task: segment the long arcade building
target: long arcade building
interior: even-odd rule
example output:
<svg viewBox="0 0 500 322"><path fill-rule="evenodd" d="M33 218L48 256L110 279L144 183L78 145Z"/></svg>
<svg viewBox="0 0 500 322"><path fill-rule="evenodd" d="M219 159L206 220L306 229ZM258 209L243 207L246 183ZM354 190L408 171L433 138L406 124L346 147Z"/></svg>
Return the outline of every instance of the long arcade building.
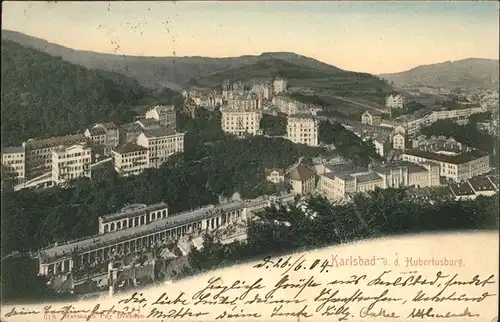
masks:
<svg viewBox="0 0 500 322"><path fill-rule="evenodd" d="M76 268L80 268L93 263L103 263L116 255L123 255L139 251L144 247L156 245L170 241L174 241L184 235L201 233L203 231L212 231L233 222L247 219L247 214L256 210L243 200L233 200L217 205L210 205L173 215L167 217L167 206L163 203L149 206L141 205L134 205L126 207L116 214L102 216L99 220L99 235L71 242L39 251L39 274L47 276L70 272ZM289 195L277 201L290 201ZM258 208L270 205L269 201ZM119 229L117 222L123 223ZM135 218L141 218L138 222ZM129 222L134 224L124 224Z"/></svg>

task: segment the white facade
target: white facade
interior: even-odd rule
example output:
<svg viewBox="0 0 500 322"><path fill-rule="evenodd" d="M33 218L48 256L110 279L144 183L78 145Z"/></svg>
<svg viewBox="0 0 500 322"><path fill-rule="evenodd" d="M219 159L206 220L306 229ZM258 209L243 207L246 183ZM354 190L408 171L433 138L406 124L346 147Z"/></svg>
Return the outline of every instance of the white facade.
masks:
<svg viewBox="0 0 500 322"><path fill-rule="evenodd" d="M2 157L2 164L6 172L11 175L14 180L16 184L24 182L25 176L25 150L23 146L17 147L9 147L2 149L1 153Z"/></svg>
<svg viewBox="0 0 500 322"><path fill-rule="evenodd" d="M405 135L400 133L396 133L393 137L393 149L400 150L404 150L406 147L406 140Z"/></svg>
<svg viewBox="0 0 500 322"><path fill-rule="evenodd" d="M52 152L52 181L56 184L60 184L70 180L82 177L91 177L91 169L90 167L92 163L91 152L91 148L85 145L72 145L74 146L56 148Z"/></svg>
<svg viewBox="0 0 500 322"><path fill-rule="evenodd" d="M174 106L157 105L152 108L146 112L145 117L147 119L154 119L160 122L161 126L176 130L176 112Z"/></svg>
<svg viewBox="0 0 500 322"><path fill-rule="evenodd" d="M375 126L377 126L381 124L382 119L380 113L373 111L367 111L362 115L361 119L361 123L370 125Z"/></svg>
<svg viewBox="0 0 500 322"><path fill-rule="evenodd" d="M146 169L149 168L149 156L148 149L144 147L137 145L133 143L129 143L124 145L118 146L112 151L114 162L114 169L119 175L124 176L136 175L139 174Z"/></svg>
<svg viewBox="0 0 500 322"><path fill-rule="evenodd" d="M137 140L137 144L148 149L149 168L157 168L166 161L167 161L170 156L176 153L184 152L184 133L178 133L169 129L165 128L160 130L145 131L138 136Z"/></svg>
<svg viewBox="0 0 500 322"><path fill-rule="evenodd" d="M235 99L229 100L227 105L221 108L222 119L221 120L221 127L224 132L238 136L251 135L255 135L258 133L260 126L260 121L262 118L262 112L260 108L259 100L252 98L239 98Z"/></svg>
<svg viewBox="0 0 500 322"><path fill-rule="evenodd" d="M396 109L403 109L405 105L405 100L402 94L391 94L386 97L386 107Z"/></svg>
<svg viewBox="0 0 500 322"><path fill-rule="evenodd" d="M277 77L273 82L273 86L274 94L277 94L282 92L286 92L287 88L287 82L285 79Z"/></svg>
<svg viewBox="0 0 500 322"><path fill-rule="evenodd" d="M295 115L287 118L287 138L295 143L304 144L312 146L319 146L319 137L318 133L319 129L319 125L317 119L312 116L308 115Z"/></svg>
<svg viewBox="0 0 500 322"><path fill-rule="evenodd" d="M489 162L489 154L485 152L477 150L468 151L463 153L451 153L445 154L445 151L440 151L441 153L425 151L413 149L414 150L406 150L402 155L402 160L418 164L427 163L431 162L440 165L440 176L454 181L459 182L487 173L491 170Z"/></svg>

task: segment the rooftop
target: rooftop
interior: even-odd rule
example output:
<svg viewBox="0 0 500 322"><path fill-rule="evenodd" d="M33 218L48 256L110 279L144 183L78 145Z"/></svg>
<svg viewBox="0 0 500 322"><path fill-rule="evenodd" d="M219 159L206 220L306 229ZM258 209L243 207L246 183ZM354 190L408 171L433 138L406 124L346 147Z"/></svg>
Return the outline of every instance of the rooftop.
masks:
<svg viewBox="0 0 500 322"><path fill-rule="evenodd" d="M25 142L26 149L37 149L50 147L64 145L71 145L71 144L87 142L87 138L83 134L75 134L63 136L53 137L41 139L31 139Z"/></svg>
<svg viewBox="0 0 500 322"><path fill-rule="evenodd" d="M47 259L56 257L69 256L76 251L81 252L103 247L107 245L113 245L119 242L158 232L167 229L209 218L219 215L223 212L227 212L242 208L244 206L243 201L235 201L216 206L202 208L174 215L166 218L151 222L148 224L97 236L87 238L87 239L76 241L43 250L40 253L40 260L43 264Z"/></svg>
<svg viewBox="0 0 500 322"><path fill-rule="evenodd" d="M289 172L287 175L290 179L290 180L301 181L307 180L309 178L315 176L315 172L312 169L305 165L300 164Z"/></svg>
<svg viewBox="0 0 500 322"><path fill-rule="evenodd" d="M376 173L366 173L368 174L363 174L356 176L357 182L360 183L364 183L374 181L382 180L382 178Z"/></svg>
<svg viewBox="0 0 500 322"><path fill-rule="evenodd" d="M155 119L149 118L151 119L142 118L144 119L140 119L135 122L136 123L140 125L142 127L155 126L159 127L160 126L160 122Z"/></svg>
<svg viewBox="0 0 500 322"><path fill-rule="evenodd" d="M151 110L155 110L160 114L171 112L175 112L175 107L171 105L156 105L158 106L154 106Z"/></svg>
<svg viewBox="0 0 500 322"><path fill-rule="evenodd" d="M306 120L310 120L314 121L316 119L314 116L314 115L306 113L299 113L292 115L287 118L289 120L293 121Z"/></svg>
<svg viewBox="0 0 500 322"><path fill-rule="evenodd" d="M283 175L284 174L284 170L280 168L266 168L265 171L265 175L268 176L272 173L272 172L277 171L279 175Z"/></svg>
<svg viewBox="0 0 500 322"><path fill-rule="evenodd" d="M13 146L11 147L7 147L1 148L1 154L18 153L24 153L25 151L24 147L22 146Z"/></svg>
<svg viewBox="0 0 500 322"><path fill-rule="evenodd" d="M404 154L410 155L427 159L448 163L455 164L460 164L480 158L490 155L486 152L481 150L473 150L456 155L446 155L428 151L424 151L419 149L408 149L410 150L405 150Z"/></svg>
<svg viewBox="0 0 500 322"><path fill-rule="evenodd" d="M119 211L115 213L102 216L100 218L103 223L106 223L124 218L130 218L139 215L148 213L162 209L168 208L167 204L163 202L155 204L149 206L142 204L133 204L123 208Z"/></svg>
<svg viewBox="0 0 500 322"><path fill-rule="evenodd" d="M116 129L118 129L118 127L115 123L111 121L112 122L107 122L99 124L102 126L107 130Z"/></svg>
<svg viewBox="0 0 500 322"><path fill-rule="evenodd" d="M126 143L128 144L118 146L114 148L114 151L120 154L133 152L140 151L148 151L148 149L146 148L133 143Z"/></svg>
<svg viewBox="0 0 500 322"><path fill-rule="evenodd" d="M129 132L138 132L142 131L142 127L138 124L134 122L135 123L127 123L120 125L120 130L126 131Z"/></svg>
<svg viewBox="0 0 500 322"><path fill-rule="evenodd" d="M372 116L380 116L383 114L375 110L368 110L366 111L365 111L363 115L368 114Z"/></svg>
<svg viewBox="0 0 500 322"><path fill-rule="evenodd" d="M468 182L462 182L460 183L454 183L449 185L450 189L455 196L462 196L475 195L474 189L473 191L471 187Z"/></svg>
<svg viewBox="0 0 500 322"><path fill-rule="evenodd" d="M484 176L485 177L475 177L468 179L469 184L472 188L473 190L477 192L486 191L494 191L496 190L494 186L490 180L489 181L488 177Z"/></svg>
<svg viewBox="0 0 500 322"><path fill-rule="evenodd" d="M178 133L174 130L170 128L168 128L162 127L162 128L150 130L147 130L143 132L146 137L149 138L153 138L170 136L178 134L181 134L179 133Z"/></svg>
<svg viewBox="0 0 500 322"><path fill-rule="evenodd" d="M104 128L97 126L88 129L90 133L92 136L99 135L104 135L106 134L106 130Z"/></svg>

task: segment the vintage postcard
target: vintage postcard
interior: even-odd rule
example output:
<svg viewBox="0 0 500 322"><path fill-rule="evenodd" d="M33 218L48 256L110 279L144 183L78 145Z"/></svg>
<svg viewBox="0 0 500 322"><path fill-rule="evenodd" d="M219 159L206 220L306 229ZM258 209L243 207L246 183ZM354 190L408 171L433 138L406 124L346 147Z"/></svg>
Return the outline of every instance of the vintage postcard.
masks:
<svg viewBox="0 0 500 322"><path fill-rule="evenodd" d="M335 1L106 1L7 1L2 3L1 84L1 321L274 321L498 321L499 221L499 2Z"/></svg>

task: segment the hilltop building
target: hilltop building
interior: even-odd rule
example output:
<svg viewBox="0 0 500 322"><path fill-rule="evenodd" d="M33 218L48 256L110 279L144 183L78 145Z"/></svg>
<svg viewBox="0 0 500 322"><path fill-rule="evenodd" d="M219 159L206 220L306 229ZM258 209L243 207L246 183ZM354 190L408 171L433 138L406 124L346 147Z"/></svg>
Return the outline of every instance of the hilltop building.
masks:
<svg viewBox="0 0 500 322"><path fill-rule="evenodd" d="M287 82L284 78L278 77L273 81L273 92L274 94L278 94L284 92L286 92L287 88Z"/></svg>
<svg viewBox="0 0 500 322"><path fill-rule="evenodd" d="M91 172L92 156L91 149L88 145L76 144L78 145L66 146L62 146L52 150L52 180L54 184L61 184L67 181L82 177L86 177L91 178Z"/></svg>
<svg viewBox="0 0 500 322"><path fill-rule="evenodd" d="M15 147L7 147L1 149L2 165L5 172L1 174L7 177L12 178L14 184L20 184L24 182L25 178L25 150L24 146L19 146Z"/></svg>
<svg viewBox="0 0 500 322"><path fill-rule="evenodd" d="M312 146L319 146L319 125L317 120L314 116L305 114L297 114L287 118L287 138L295 143L304 144Z"/></svg>
<svg viewBox="0 0 500 322"><path fill-rule="evenodd" d="M84 134L73 134L70 135L40 139L31 139L23 143L23 146L25 150L25 173L27 179L31 179L47 173L51 172L52 168L52 151L61 146L69 146L77 144L87 144L88 141Z"/></svg>
<svg viewBox="0 0 500 322"><path fill-rule="evenodd" d="M222 118L221 123L221 127L224 132L238 136L251 135L255 135L258 133L260 126L260 121L262 118L262 112L260 108L259 100L249 95L245 98L241 97L234 99L230 99L227 104L221 108Z"/></svg>
<svg viewBox="0 0 500 322"><path fill-rule="evenodd" d="M381 113L380 113L376 111L367 111L365 112L364 112L361 118L361 123L366 124L373 126L377 126L381 124L382 119L381 117Z"/></svg>
<svg viewBox="0 0 500 322"><path fill-rule="evenodd" d="M143 131L137 138L137 144L148 149L148 156L149 168L159 168L172 154L183 152L184 150L184 139L185 133L178 133L174 130L170 128L165 127L163 128Z"/></svg>
<svg viewBox="0 0 500 322"><path fill-rule="evenodd" d="M159 122L162 127L170 128L175 131L176 129L176 112L174 106L156 105L145 113L145 119L153 119Z"/></svg>
<svg viewBox="0 0 500 322"><path fill-rule="evenodd" d="M114 168L117 173L121 176L126 176L135 175L139 174L146 169L149 168L149 149L138 145L134 143L128 143L126 144L117 146L113 151Z"/></svg>
<svg viewBox="0 0 500 322"><path fill-rule="evenodd" d="M111 155L112 149L118 145L119 141L119 135L118 126L113 122L107 122L105 123L99 123L95 125L91 128L86 129L84 134L88 139L91 146L93 150L93 155L100 154L107 156Z"/></svg>
<svg viewBox="0 0 500 322"><path fill-rule="evenodd" d="M403 109L405 106L405 99L403 95L398 93L390 93L386 98L386 107L392 109Z"/></svg>

